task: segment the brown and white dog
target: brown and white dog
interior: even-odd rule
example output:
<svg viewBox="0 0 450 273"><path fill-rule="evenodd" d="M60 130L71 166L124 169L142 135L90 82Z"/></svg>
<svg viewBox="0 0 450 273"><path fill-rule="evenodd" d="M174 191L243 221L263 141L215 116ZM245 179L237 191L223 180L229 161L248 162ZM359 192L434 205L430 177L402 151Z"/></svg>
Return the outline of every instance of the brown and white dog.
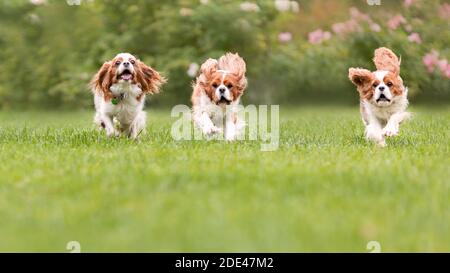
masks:
<svg viewBox="0 0 450 273"><path fill-rule="evenodd" d="M349 68L349 79L355 84L360 95L360 108L363 121L366 127L365 133L367 138L375 142L381 146L386 146L385 137L390 137L398 135L399 131L399 125L412 115L406 111L408 104L407 96L408 90L403 84L400 74L400 60L390 49L382 47L375 51L375 56L373 60L377 69L375 72L360 68Z"/></svg>
<svg viewBox="0 0 450 273"><path fill-rule="evenodd" d="M126 135L134 139L145 129L146 119L146 114L143 110L146 95L158 93L162 84L166 81L157 71L145 64L129 53L120 53L113 59L104 63L98 72L91 81L91 88L94 94L94 100L96 111L94 122L98 125L100 129L105 129L107 136L118 136L122 134ZM114 122L119 124L117 129Z"/></svg>
<svg viewBox="0 0 450 273"><path fill-rule="evenodd" d="M238 117L237 110L241 96L242 96L247 86L246 69L246 62L237 54L227 53L219 59L209 59L201 65L200 73L193 85L193 93L191 98L193 106L193 120L196 126L202 131L204 135L210 136L223 131L226 140L236 140L245 126L245 122Z"/></svg>

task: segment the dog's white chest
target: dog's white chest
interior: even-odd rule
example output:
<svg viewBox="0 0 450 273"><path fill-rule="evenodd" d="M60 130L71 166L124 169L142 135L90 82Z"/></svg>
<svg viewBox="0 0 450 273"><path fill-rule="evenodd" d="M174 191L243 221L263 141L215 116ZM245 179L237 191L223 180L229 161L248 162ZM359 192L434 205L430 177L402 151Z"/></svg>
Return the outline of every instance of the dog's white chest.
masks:
<svg viewBox="0 0 450 273"><path fill-rule="evenodd" d="M137 114L143 109L145 97L141 97L142 95L142 91L137 85L133 85L128 83L120 83L111 86L110 89L114 96L115 96L114 100L106 101L100 96L95 98L95 102L96 106L100 111L112 116L116 117L119 122L127 124L132 122Z"/></svg>
<svg viewBox="0 0 450 273"><path fill-rule="evenodd" d="M393 114L405 111L408 105L408 101L406 97L403 96L398 98L393 103L393 104L387 107L379 107L372 105L369 102L367 105L370 109L369 108L370 113L374 115L377 119L384 121L387 121Z"/></svg>

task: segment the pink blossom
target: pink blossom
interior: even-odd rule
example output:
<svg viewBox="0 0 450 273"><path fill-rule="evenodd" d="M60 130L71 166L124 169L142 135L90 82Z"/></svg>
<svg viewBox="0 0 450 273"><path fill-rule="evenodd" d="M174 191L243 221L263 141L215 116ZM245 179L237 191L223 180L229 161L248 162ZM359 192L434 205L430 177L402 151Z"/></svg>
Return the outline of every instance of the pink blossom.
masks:
<svg viewBox="0 0 450 273"><path fill-rule="evenodd" d="M240 4L240 8L242 11L249 12L259 12L260 10L260 8L256 3L250 2L247 1Z"/></svg>
<svg viewBox="0 0 450 273"><path fill-rule="evenodd" d="M450 78L450 64L447 59L443 59L439 60L437 65L440 71L444 77Z"/></svg>
<svg viewBox="0 0 450 273"><path fill-rule="evenodd" d="M288 42L292 40L292 33L288 32L283 32L278 35L278 40L281 42Z"/></svg>
<svg viewBox="0 0 450 273"><path fill-rule="evenodd" d="M448 78L450 78L450 63L449 66L448 64L445 72L445 76Z"/></svg>
<svg viewBox="0 0 450 273"><path fill-rule="evenodd" d="M282 12L286 12L291 11L295 13L297 13L300 11L300 7L298 2L297 1L283 0L275 0L274 3L275 3L275 7L278 11Z"/></svg>
<svg viewBox="0 0 450 273"><path fill-rule="evenodd" d="M43 5L47 3L47 0L30 0L30 3L34 5Z"/></svg>
<svg viewBox="0 0 450 273"><path fill-rule="evenodd" d="M447 60L446 59L442 59L438 61L437 66L442 73L445 74L447 70L447 68L449 64Z"/></svg>
<svg viewBox="0 0 450 273"><path fill-rule="evenodd" d="M332 27L333 32L340 36L345 36L343 35L347 34L359 31L361 30L361 28L356 20L352 19L347 21L333 24Z"/></svg>
<svg viewBox="0 0 450 273"><path fill-rule="evenodd" d="M413 33L408 36L408 40L411 42L416 42L414 43L421 44L422 42L422 40L420 34L416 33Z"/></svg>
<svg viewBox="0 0 450 273"><path fill-rule="evenodd" d="M414 0L404 0L404 6L408 8L409 7L413 5L414 4Z"/></svg>
<svg viewBox="0 0 450 273"><path fill-rule="evenodd" d="M380 25L375 23L371 23L370 25L370 29L375 32L380 32L381 30L381 29Z"/></svg>
<svg viewBox="0 0 450 273"><path fill-rule="evenodd" d="M401 15L396 15L390 19L387 24L390 29L395 30L402 24L406 23L407 22L405 18Z"/></svg>
<svg viewBox="0 0 450 273"><path fill-rule="evenodd" d="M439 53L435 50L433 50L433 51L427 54L423 57L423 62L427 69L429 73L432 73L434 70L439 61Z"/></svg>
<svg viewBox="0 0 450 273"><path fill-rule="evenodd" d="M193 10L188 8L181 8L179 12L181 16L185 17L190 16L192 16L193 12Z"/></svg>
<svg viewBox="0 0 450 273"><path fill-rule="evenodd" d="M336 34L341 35L346 33L349 32L347 26L345 22L341 23L336 23L332 25L332 29Z"/></svg>
<svg viewBox="0 0 450 273"><path fill-rule="evenodd" d="M318 44L322 43L322 42L330 39L331 37L331 33L327 31L324 32L321 28L310 33L308 39L311 44Z"/></svg>
<svg viewBox="0 0 450 273"><path fill-rule="evenodd" d="M370 22L372 21L369 15L366 14L360 11L355 7L351 7L350 10L350 14L351 18L357 21L361 21Z"/></svg>
<svg viewBox="0 0 450 273"><path fill-rule="evenodd" d="M29 19L31 23L36 24L40 23L41 19L40 16L34 13L30 13L32 14L29 14L28 19Z"/></svg>
<svg viewBox="0 0 450 273"><path fill-rule="evenodd" d="M364 23L368 24L371 30L376 32L380 32L381 28L378 24L374 23L369 15L362 12L355 7L351 7L349 11L350 13L350 19L346 21L333 24L332 27L333 32L342 37L347 34L357 32L362 30L361 24Z"/></svg>
<svg viewBox="0 0 450 273"><path fill-rule="evenodd" d="M276 9L282 12L286 12L290 10L291 4L289 0L275 0L275 5Z"/></svg>
<svg viewBox="0 0 450 273"><path fill-rule="evenodd" d="M189 66L188 70L187 71L188 76L191 76L189 77L194 78L197 74L198 71L200 67L197 63L191 63Z"/></svg>
<svg viewBox="0 0 450 273"><path fill-rule="evenodd" d="M439 55L438 51L433 50L432 52L424 56L423 61L429 73L433 73L437 68L443 77L450 78L450 64L448 60L446 59L438 59Z"/></svg>
<svg viewBox="0 0 450 273"><path fill-rule="evenodd" d="M300 8L299 3L295 1L291 1L291 8L292 12L297 13L301 12L300 11Z"/></svg>
<svg viewBox="0 0 450 273"><path fill-rule="evenodd" d="M441 6L439 12L439 16L443 19L450 19L450 4L446 3L442 5Z"/></svg>
<svg viewBox="0 0 450 273"><path fill-rule="evenodd" d="M405 26L405 30L409 32L412 32L413 30L413 29L412 25L408 24L406 25Z"/></svg>

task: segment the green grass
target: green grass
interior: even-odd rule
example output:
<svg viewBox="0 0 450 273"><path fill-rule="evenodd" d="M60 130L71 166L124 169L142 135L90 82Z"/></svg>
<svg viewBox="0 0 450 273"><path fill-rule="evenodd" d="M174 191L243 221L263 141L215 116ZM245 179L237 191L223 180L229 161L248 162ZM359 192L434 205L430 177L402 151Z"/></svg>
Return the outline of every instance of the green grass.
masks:
<svg viewBox="0 0 450 273"><path fill-rule="evenodd" d="M449 140L450 108L412 108L416 118L402 126L400 136L389 140L387 149L378 148L364 140L362 123L357 108L321 108L281 109L282 127L280 149L274 152L261 152L259 141L228 143L214 141L176 142L170 138L170 110L150 110L148 131L138 143L123 139L108 139L94 130L91 112L50 113L46 112L0 113L0 251L45 251L66 252L66 242L74 240L79 241L84 252L94 251L199 252L209 251L244 252L270 252L339 251L366 252L367 241L375 240L381 243L383 251L450 251L450 199Z"/></svg>

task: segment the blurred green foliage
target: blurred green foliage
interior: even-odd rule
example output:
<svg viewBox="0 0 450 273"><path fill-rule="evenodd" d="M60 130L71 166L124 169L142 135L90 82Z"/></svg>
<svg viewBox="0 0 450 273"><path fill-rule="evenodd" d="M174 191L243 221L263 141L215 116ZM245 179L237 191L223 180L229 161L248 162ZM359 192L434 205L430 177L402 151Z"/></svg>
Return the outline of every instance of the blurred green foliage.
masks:
<svg viewBox="0 0 450 273"><path fill-rule="evenodd" d="M403 58L403 76L411 91L411 96L418 100L433 98L446 99L450 97L449 79L438 70L429 73L423 63L423 56L435 49L443 60L450 59L449 19L438 15L445 2L436 0L424 1L416 0L413 6L405 7L401 1L382 1L382 6L368 6L365 1L353 0L336 1L326 0L297 1L300 11L281 11L272 0L246 1L220 0L169 0L165 1L149 0L120 1L116 0L81 0L81 5L68 5L77 1L53 0L0 1L0 107L4 109L17 108L86 108L92 104L87 84L102 63L120 52L131 52L169 78L169 83L164 86L163 93L152 98L154 105L170 105L189 102L192 78L186 73L191 63L200 64L209 57L217 58L226 51L237 52L244 57L248 65L249 89L245 96L245 103L264 103L295 104L312 101L354 103L357 99L356 92L347 79L347 69L352 66L373 68L371 61L374 49L380 46L389 46ZM359 30L344 36L338 35L332 31L333 23L350 19L349 10L353 5L369 16L373 22L381 26L381 32L372 31L367 23L359 22ZM331 32L331 38L315 44L308 42L309 33L319 28ZM395 14L401 14L407 21L395 30L387 28L388 20ZM411 42L408 36L419 32L422 43ZM284 33L287 39L280 37Z"/></svg>

